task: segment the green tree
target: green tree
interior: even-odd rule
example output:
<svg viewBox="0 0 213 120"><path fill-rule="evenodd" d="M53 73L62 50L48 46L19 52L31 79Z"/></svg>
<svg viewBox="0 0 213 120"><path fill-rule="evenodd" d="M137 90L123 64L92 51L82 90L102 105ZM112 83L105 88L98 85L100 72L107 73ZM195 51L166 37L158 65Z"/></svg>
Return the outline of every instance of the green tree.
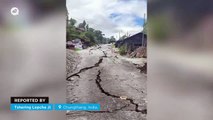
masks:
<svg viewBox="0 0 213 120"><path fill-rule="evenodd" d="M91 32L94 33L95 30L93 28L90 28L87 30Z"/></svg>
<svg viewBox="0 0 213 120"><path fill-rule="evenodd" d="M111 36L109 39L109 43L114 43L116 40L114 36Z"/></svg>
<svg viewBox="0 0 213 120"><path fill-rule="evenodd" d="M78 27L81 28L83 28L85 31L86 25L86 21L85 20L81 23L80 23Z"/></svg>
<svg viewBox="0 0 213 120"><path fill-rule="evenodd" d="M120 40L122 40L128 37L127 35L122 35L124 36L120 37Z"/></svg>
<svg viewBox="0 0 213 120"><path fill-rule="evenodd" d="M72 27L73 26L78 22L74 19L72 17L69 21L69 23Z"/></svg>
<svg viewBox="0 0 213 120"><path fill-rule="evenodd" d="M83 28L84 30L85 31L80 31L76 28L75 24L76 26L77 21L75 19L71 18L69 21L67 18L67 41L68 41L78 38L83 39L91 43L91 45L98 44L109 43L110 40L113 41L116 39L114 37L108 38L104 37L104 33L103 35L102 31L94 29L94 28L89 27L89 23L88 25L85 20L77 26L79 27L77 28Z"/></svg>
<svg viewBox="0 0 213 120"><path fill-rule="evenodd" d="M103 42L103 36L102 31L98 30L96 30L94 31L97 43L102 44Z"/></svg>
<svg viewBox="0 0 213 120"><path fill-rule="evenodd" d="M85 34L85 36L89 39L92 44L95 44L96 43L94 33L93 33L89 31L88 30Z"/></svg>

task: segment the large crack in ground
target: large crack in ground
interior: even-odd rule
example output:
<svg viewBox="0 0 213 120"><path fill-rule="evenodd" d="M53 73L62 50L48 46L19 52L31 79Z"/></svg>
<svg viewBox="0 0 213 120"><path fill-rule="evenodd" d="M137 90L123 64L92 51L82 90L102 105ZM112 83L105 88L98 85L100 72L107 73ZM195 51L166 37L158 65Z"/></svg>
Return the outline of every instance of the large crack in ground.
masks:
<svg viewBox="0 0 213 120"><path fill-rule="evenodd" d="M86 71L87 70L97 67L99 67L99 66L102 62L104 57L107 57L107 53L104 51L100 49L103 53L104 55L100 57L99 61L96 63L95 64L95 65L88 67L83 68L79 70L80 71L71 75L66 78L67 81L72 81L69 79L75 76L79 77L80 79L80 75L79 74Z"/></svg>
<svg viewBox="0 0 213 120"><path fill-rule="evenodd" d="M129 101L130 104L128 104L119 108L113 110L101 111L87 111L85 112L96 113L112 113L122 110L127 107L131 104L135 106L135 110L131 110L137 112L144 114L147 114L147 109L139 110L139 106L138 104L134 102L134 100L130 98L126 98L125 100ZM98 67L99 67L99 65L103 62L103 58L106 58L107 57L107 53L105 51L101 50L101 48L97 48L99 49L103 52L104 55L100 57L99 61L92 66L83 68L80 70L79 71L79 72L73 74L67 77L67 79L65 80L70 81L72 80L69 80L70 78L75 76L80 77L80 75L79 74L93 68ZM109 96L115 98L120 99L120 96L114 95L104 90L105 89L101 86L101 82L102 80L100 76L101 72L101 70L99 70L95 81L96 81L96 84L100 91L107 96Z"/></svg>
<svg viewBox="0 0 213 120"><path fill-rule="evenodd" d="M104 51L102 51L104 55L103 57L107 57L107 53Z"/></svg>
<svg viewBox="0 0 213 120"><path fill-rule="evenodd" d="M107 96L109 96L115 98L120 98L120 96L114 95L104 90L105 89L101 86L101 82L102 80L100 76L101 74L101 70L99 70L97 76L96 81L95 79L97 86L101 92L102 93L106 95ZM134 100L130 98L128 98L124 99L130 102L130 104L131 104L135 106L135 110L133 111L138 112L139 112L143 114L147 114L147 109L139 110L139 105L138 104L134 102ZM120 109L121 110L124 108Z"/></svg>
<svg viewBox="0 0 213 120"><path fill-rule="evenodd" d="M79 74L87 70L97 67L99 67L99 66L102 62L104 57L105 59L107 57L107 53L99 48L97 49L100 49L102 51L104 55L100 57L99 61L94 65L92 66L81 69L80 71L67 77L67 81L71 81L69 79L72 77L76 76L80 77L80 75ZM101 111L87 111L85 112L94 113L113 113L121 110L129 106L129 104L125 105L119 108L113 110ZM67 113L68 116L70 113ZM104 92L104 90L101 91ZM102 88L101 86L100 88Z"/></svg>
<svg viewBox="0 0 213 120"><path fill-rule="evenodd" d="M66 80L69 81L71 80L69 80L70 78L75 76L80 77L80 75L79 74L87 70L97 67L100 67L98 66L102 63L103 59L103 55L96 64L92 66L83 68L78 72L67 77Z"/></svg>

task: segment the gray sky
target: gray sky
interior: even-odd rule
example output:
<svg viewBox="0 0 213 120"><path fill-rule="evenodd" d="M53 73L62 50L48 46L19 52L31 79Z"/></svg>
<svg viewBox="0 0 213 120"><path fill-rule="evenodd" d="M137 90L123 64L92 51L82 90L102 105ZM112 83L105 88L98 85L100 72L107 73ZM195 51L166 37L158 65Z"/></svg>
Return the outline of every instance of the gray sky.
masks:
<svg viewBox="0 0 213 120"><path fill-rule="evenodd" d="M144 13L147 17L147 1L145 0L67 0L67 8L69 13L69 17L76 19L78 22L82 22L84 20L92 27L96 29L100 30L104 33L106 37L114 36L114 37L118 38L119 34L123 35L128 32L128 33L132 35L136 33L141 31L143 29L144 17Z"/></svg>

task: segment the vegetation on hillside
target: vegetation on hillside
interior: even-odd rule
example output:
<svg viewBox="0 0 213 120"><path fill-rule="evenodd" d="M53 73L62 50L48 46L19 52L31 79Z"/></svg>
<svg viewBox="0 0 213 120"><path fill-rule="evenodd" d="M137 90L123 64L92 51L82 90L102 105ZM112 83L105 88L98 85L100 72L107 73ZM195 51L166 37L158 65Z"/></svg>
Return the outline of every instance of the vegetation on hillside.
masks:
<svg viewBox="0 0 213 120"><path fill-rule="evenodd" d="M127 49L125 45L121 45L123 46L119 47L119 54L122 55L126 55L126 53Z"/></svg>
<svg viewBox="0 0 213 120"><path fill-rule="evenodd" d="M81 23L77 24L78 22L74 19L73 18L69 19L67 17L67 35L66 37L67 41L70 41L75 39L78 38L82 39L88 42L92 45L99 44L103 44L115 42L117 40L113 37L115 36L112 36L109 38L104 37L104 34L101 32L103 31L97 30L89 26L85 20Z"/></svg>

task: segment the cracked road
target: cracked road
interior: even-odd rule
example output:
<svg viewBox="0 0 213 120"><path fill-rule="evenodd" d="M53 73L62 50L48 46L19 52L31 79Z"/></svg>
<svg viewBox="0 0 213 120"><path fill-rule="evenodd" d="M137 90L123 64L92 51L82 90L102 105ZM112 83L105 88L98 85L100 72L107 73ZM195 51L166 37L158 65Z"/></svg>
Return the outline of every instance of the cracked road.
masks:
<svg viewBox="0 0 213 120"><path fill-rule="evenodd" d="M81 111L79 112L67 111L67 116L68 120L146 120L147 108L147 103L146 98L147 94L146 81L147 80L146 75L142 73L131 63L117 57L117 53L114 53L111 45L103 45L79 51L80 61L73 73L68 74L67 79L67 103L99 103L101 106L101 111Z"/></svg>

